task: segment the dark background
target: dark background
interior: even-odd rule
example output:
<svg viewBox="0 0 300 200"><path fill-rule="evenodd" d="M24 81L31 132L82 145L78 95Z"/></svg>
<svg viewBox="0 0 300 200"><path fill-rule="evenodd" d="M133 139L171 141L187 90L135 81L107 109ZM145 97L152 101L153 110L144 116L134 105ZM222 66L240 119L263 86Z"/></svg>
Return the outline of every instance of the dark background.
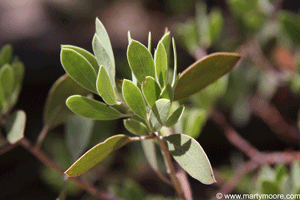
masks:
<svg viewBox="0 0 300 200"><path fill-rule="evenodd" d="M177 22L183 22L194 15L194 6L195 0L187 1L174 0L166 1L151 0L137 1L125 1L71 0L67 1L59 0L54 1L46 0L0 0L0 47L9 42L13 45L15 55L18 55L25 65L25 77L21 94L16 108L24 110L27 115L27 125L25 133L26 137L34 141L42 127L43 108L48 91L57 78L65 73L60 63L60 44L72 44L86 49L92 52L91 41L95 30L94 27L95 17L99 17L106 28L110 37L116 59L117 71L117 77L122 78L122 67L126 67L127 30L131 30L131 36L145 44L147 41L148 31L152 31L153 45L157 42L163 34L165 27L172 29ZM55 199L58 195L39 178L39 168L41 164L29 153L21 147L17 148L5 154L0 156L0 199ZM228 155L229 155L233 148L210 120L206 126L199 140L206 151L214 167L227 162ZM261 150L286 149L289 145L277 139L259 119L252 117L250 124L242 129L238 129L242 135ZM195 61L178 45L179 71L181 71ZM224 15L230 15L224 0L207 0L208 7L216 6L222 9ZM297 1L289 1L285 0L282 8L296 12L300 9ZM202 186L193 189L197 191L201 190L207 186ZM151 186L144 186L148 191L152 191ZM296 112L291 110L291 115L296 117ZM190 179L193 186L195 180ZM293 104L293 96L290 103Z"/></svg>

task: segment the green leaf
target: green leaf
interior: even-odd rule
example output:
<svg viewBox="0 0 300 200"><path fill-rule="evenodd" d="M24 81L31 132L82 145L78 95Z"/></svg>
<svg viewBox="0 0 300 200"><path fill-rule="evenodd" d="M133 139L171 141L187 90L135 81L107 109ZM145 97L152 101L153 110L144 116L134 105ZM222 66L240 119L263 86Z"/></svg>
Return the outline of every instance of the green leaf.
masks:
<svg viewBox="0 0 300 200"><path fill-rule="evenodd" d="M10 107L13 107L17 102L19 95L20 94L23 80L25 68L22 62L16 62L11 65L11 66L13 70L14 74L14 84L13 88L14 88L10 97Z"/></svg>
<svg viewBox="0 0 300 200"><path fill-rule="evenodd" d="M127 136L123 135L116 135L109 138L103 142L95 146L78 159L66 172L64 173L70 177L78 176L82 174L94 166L101 161L111 153L111 152L116 150L127 144L130 140L131 139Z"/></svg>
<svg viewBox="0 0 300 200"><path fill-rule="evenodd" d="M204 151L198 142L194 139L186 135L182 134L176 134L164 138L167 144L168 149L174 158L183 169L191 176L204 184L211 184L216 182L213 173L211 165Z"/></svg>
<svg viewBox="0 0 300 200"><path fill-rule="evenodd" d="M168 61L170 61L171 47L171 40L170 31L169 31L165 33L161 39L159 43L162 43L165 49L167 56L167 63L171 63Z"/></svg>
<svg viewBox="0 0 300 200"><path fill-rule="evenodd" d="M7 109L6 106L7 108L7 102L4 95L4 89L3 91L2 86L0 83L0 115L3 113L5 113Z"/></svg>
<svg viewBox="0 0 300 200"><path fill-rule="evenodd" d="M107 104L112 105L116 104L117 103L115 94L114 89L112 85L109 77L104 67L102 66L101 66L98 74L97 83L97 89L100 95Z"/></svg>
<svg viewBox="0 0 300 200"><path fill-rule="evenodd" d="M67 98L72 95L79 94L84 96L91 92L83 88L79 85L70 77L66 74L57 79L57 80L52 86L48 94L46 102L44 109L43 120L44 126L47 125L51 128L53 128L67 121L67 120L70 116L75 114L73 112L69 110L65 103Z"/></svg>
<svg viewBox="0 0 300 200"><path fill-rule="evenodd" d="M174 38L172 38L173 53L174 55L174 66L173 73L172 83L171 85L173 89L177 83L178 78L177 71L177 53L176 46Z"/></svg>
<svg viewBox="0 0 300 200"><path fill-rule="evenodd" d="M171 104L170 100L166 99L158 99L152 107L150 112L150 116L149 118L151 127L153 131L158 131L164 124L169 114L171 106Z"/></svg>
<svg viewBox="0 0 300 200"><path fill-rule="evenodd" d="M24 111L20 110L14 112L7 120L5 127L7 134L7 139L11 145L17 142L24 137L25 126L26 122L26 115Z"/></svg>
<svg viewBox="0 0 300 200"><path fill-rule="evenodd" d="M167 53L164 46L161 42L159 42L156 50L155 53L154 57L156 70L156 76L159 83L161 87L164 87L166 84L167 80L167 74L168 66Z"/></svg>
<svg viewBox="0 0 300 200"><path fill-rule="evenodd" d="M8 64L12 61L11 60L13 55L13 49L12 45L8 44L7 44L1 48L0 55L0 69L3 65Z"/></svg>
<svg viewBox="0 0 300 200"><path fill-rule="evenodd" d="M89 143L93 129L94 125L94 121L90 119L76 115L75 115L68 119L68 120L65 127L66 139L69 150L71 153L74 159L77 159L84 151L87 147Z"/></svg>
<svg viewBox="0 0 300 200"><path fill-rule="evenodd" d="M152 43L151 36L151 32L149 32L148 37L148 50L151 54L151 41ZM129 41L129 43L130 43L130 42Z"/></svg>
<svg viewBox="0 0 300 200"><path fill-rule="evenodd" d="M146 135L150 132L149 131L146 126L142 123L133 119L125 119L124 121L124 125L125 127L129 132L134 134L137 135L141 136Z"/></svg>
<svg viewBox="0 0 300 200"><path fill-rule="evenodd" d="M170 115L166 121L165 125L168 127L170 127L176 124L181 117L183 113L185 108L184 106L181 106L179 107Z"/></svg>
<svg viewBox="0 0 300 200"><path fill-rule="evenodd" d="M108 35L106 30L104 26L98 18L96 18L96 34L98 37L102 45L109 57L112 63L113 69L115 69L115 63L113 51L111 43ZM102 64L98 65L101 66ZM108 69L105 70L109 71ZM112 80L114 80L113 78Z"/></svg>
<svg viewBox="0 0 300 200"><path fill-rule="evenodd" d="M297 14L287 11L282 10L281 12L280 10L279 18L282 24L283 28L286 33L293 41L294 42L298 44L300 43L300 18Z"/></svg>
<svg viewBox="0 0 300 200"><path fill-rule="evenodd" d="M76 46L70 45L63 45L60 47L64 48L71 49L82 55L92 66L94 69L97 74L99 70L99 66L95 57L95 56L86 50L82 48Z"/></svg>
<svg viewBox="0 0 300 200"><path fill-rule="evenodd" d="M66 48L62 48L61 51L61 62L63 67L70 77L80 85L85 88L97 94L96 86L96 82L97 76L95 71L91 64L89 63L87 59L82 56L82 55L71 49Z"/></svg>
<svg viewBox="0 0 300 200"><path fill-rule="evenodd" d="M116 72L115 71L115 67L114 63L111 59L102 43L101 42L98 36L95 34L92 42L93 50L99 66L103 65L106 70L108 74L112 85L115 86L115 76Z"/></svg>
<svg viewBox="0 0 300 200"><path fill-rule="evenodd" d="M222 11L221 10L217 8L213 8L208 17L209 17L209 26L210 38L212 43L217 39L218 39L221 33L223 25Z"/></svg>
<svg viewBox="0 0 300 200"><path fill-rule="evenodd" d="M189 67L180 75L174 94L174 100L178 100L189 96L198 92L202 89L208 85L212 83L232 69L240 58L240 55L233 53L215 53L201 59L193 64Z"/></svg>
<svg viewBox="0 0 300 200"><path fill-rule="evenodd" d="M155 79L147 75L146 80L142 85L142 90L145 98L149 106L152 107L154 104L159 98L161 90L158 84L155 80Z"/></svg>
<svg viewBox="0 0 300 200"><path fill-rule="evenodd" d="M67 106L75 113L84 117L85 117L96 120L112 120L117 119L122 117L122 113L119 112L119 111L112 107L108 106L105 104L101 102L88 98L78 95L74 95L70 97L66 100L66 102Z"/></svg>
<svg viewBox="0 0 300 200"><path fill-rule="evenodd" d="M173 90L170 84L168 83L163 89L163 90L161 91L160 98L165 98L171 100L169 101L173 101Z"/></svg>
<svg viewBox="0 0 300 200"><path fill-rule="evenodd" d="M132 71L139 83L143 83L148 75L152 77L155 78L155 67L153 59L151 54L145 46L139 42L135 40L131 40L131 41L127 49L127 56L130 67Z"/></svg>
<svg viewBox="0 0 300 200"><path fill-rule="evenodd" d="M146 111L146 106L141 92L137 86L132 82L128 80L124 79L122 87L122 90L123 96L126 102L131 109L135 114L143 119L147 120Z"/></svg>
<svg viewBox="0 0 300 200"><path fill-rule="evenodd" d="M14 72L11 66L7 64L5 64L0 70L0 84L2 85L3 93L4 93L4 97L8 100L9 100L14 88L15 81L14 78Z"/></svg>

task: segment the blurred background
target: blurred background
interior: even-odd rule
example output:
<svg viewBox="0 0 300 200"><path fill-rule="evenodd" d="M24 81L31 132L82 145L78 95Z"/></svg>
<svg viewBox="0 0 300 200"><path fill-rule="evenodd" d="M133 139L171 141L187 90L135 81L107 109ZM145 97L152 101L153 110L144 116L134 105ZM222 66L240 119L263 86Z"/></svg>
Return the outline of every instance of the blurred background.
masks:
<svg viewBox="0 0 300 200"><path fill-rule="evenodd" d="M292 29L292 34L285 33L284 20L277 15L283 10L299 18L300 5L298 1L278 0L227 0L186 1L180 0L63 0L0 0L0 47L8 43L12 44L15 53L25 65L25 75L22 91L16 108L24 110L27 114L27 124L25 135L34 142L42 128L43 110L48 91L57 78L64 74L60 61L60 44L70 44L81 47L92 52L91 42L95 31L95 18L98 17L105 27L110 37L116 59L117 78L129 77L126 51L128 43L127 34L129 30L133 38L147 45L148 31L152 33L152 44L154 48L167 27L177 42L179 72L184 70L197 59L208 53L223 51L242 53L249 50L248 42L256 41L272 69L264 70L257 61L261 57L253 55L243 59L228 82L228 89L214 106L225 114L241 135L262 151L279 151L287 149L299 150L299 131L293 139L278 137L266 123L249 109L251 102L246 100L259 90L266 99L274 105L287 123L297 129L297 114L299 106L299 94L300 88L296 58L299 60L299 36L296 28ZM0 199L55 199L60 189L61 183L56 183L60 176L53 174L50 169L45 169L39 161L21 147L0 156ZM132 156L134 147L125 147L120 150L120 154L115 157L109 167L112 174L124 174L120 177L131 178L140 184L142 192L174 196L174 190L156 178L141 154ZM200 128L196 137L206 152L214 168L230 164L232 155L237 151L226 139L214 122L207 118L202 122L198 122ZM64 150L63 133L64 127L60 127L49 134L43 149L60 162L69 155L60 156ZM201 17L217 9L221 13L222 25L215 38L205 39L205 25L201 24ZM206 186L189 177L196 199L206 199L215 186ZM90 197L77 188L72 187L69 199L89 199ZM276 80L269 75L275 72L284 77L285 84L271 84ZM105 130L103 123L100 131L105 132L98 141L104 140L113 130ZM117 121L107 127L115 127L115 131L122 129L122 121ZM267 77L271 77L267 83L261 83ZM60 164L65 169L70 164ZM206 5L206 10L200 10ZM133 170L139 170L134 175ZM121 187L117 180L115 184ZM129 164L126 158L130 158Z"/></svg>

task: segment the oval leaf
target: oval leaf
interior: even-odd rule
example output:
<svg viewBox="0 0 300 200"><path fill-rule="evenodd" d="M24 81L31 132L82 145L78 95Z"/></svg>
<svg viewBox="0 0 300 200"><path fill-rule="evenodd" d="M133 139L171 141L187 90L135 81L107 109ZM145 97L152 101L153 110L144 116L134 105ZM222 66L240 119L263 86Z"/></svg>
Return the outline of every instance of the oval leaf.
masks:
<svg viewBox="0 0 300 200"><path fill-rule="evenodd" d="M116 150L127 144L130 140L131 139L127 136L123 135L117 135L109 138L103 142L95 146L78 159L66 172L64 173L70 177L78 176L82 174L94 166L101 161L111 153L111 152Z"/></svg>
<svg viewBox="0 0 300 200"><path fill-rule="evenodd" d="M121 113L117 110L101 102L85 97L78 95L74 95L70 97L69 97L66 102L67 106L75 113L84 117L85 117L96 120L110 120L117 119L122 117L122 113Z"/></svg>
<svg viewBox="0 0 300 200"><path fill-rule="evenodd" d="M115 84L115 66L108 54L106 50L100 40L96 34L95 34L92 42L93 50L99 66L103 65L107 72L110 78L111 83L113 86L114 88Z"/></svg>
<svg viewBox="0 0 300 200"><path fill-rule="evenodd" d="M177 123L181 117L183 113L185 108L184 106L181 106L175 110L168 118L166 121L165 125L168 127L170 127Z"/></svg>
<svg viewBox="0 0 300 200"><path fill-rule="evenodd" d="M171 100L169 101L173 101L173 90L170 84L168 83L163 89L163 90L161 91L160 98L165 98Z"/></svg>
<svg viewBox="0 0 300 200"><path fill-rule="evenodd" d="M11 59L13 55L13 49L12 45L8 44L7 44L1 48L0 55L0 69L3 65L8 64L11 62Z"/></svg>
<svg viewBox="0 0 300 200"><path fill-rule="evenodd" d="M159 83L161 87L164 87L166 84L167 73L168 67L167 53L164 46L161 42L159 42L157 48L155 52L154 58L155 62L156 76Z"/></svg>
<svg viewBox="0 0 300 200"><path fill-rule="evenodd" d="M155 68L154 61L151 54L145 46L139 42L134 40L131 40L127 50L127 56L130 67L132 71L139 83L143 83L148 75L152 77L155 78Z"/></svg>
<svg viewBox="0 0 300 200"><path fill-rule="evenodd" d="M75 115L68 119L68 120L65 127L66 139L68 147L74 159L77 159L84 151L89 143L93 130L94 124L94 120L79 116L80 115Z"/></svg>
<svg viewBox="0 0 300 200"><path fill-rule="evenodd" d="M188 136L181 134L176 134L164 138L167 144L167 146L171 154L181 167L191 176L204 184L211 184L216 182L213 173L211 165L204 151L198 142L194 139Z"/></svg>
<svg viewBox="0 0 300 200"><path fill-rule="evenodd" d="M61 51L61 62L63 67L68 74L69 74L71 78L83 87L97 94L96 86L96 82L97 76L95 71L91 64L89 63L87 59L82 56L82 55L71 49L66 48L62 48Z"/></svg>
<svg viewBox="0 0 300 200"><path fill-rule="evenodd" d="M9 100L11 95L13 91L15 79L14 81L14 73L13 69L10 65L6 64L0 69L0 84L2 85L3 93L4 93L4 97L8 100Z"/></svg>
<svg viewBox="0 0 300 200"><path fill-rule="evenodd" d="M124 79L122 87L122 90L123 96L126 102L131 109L135 114L143 119L147 120L146 111L146 107L145 102L142 95L141 91L139 89L135 84L128 80Z"/></svg>
<svg viewBox="0 0 300 200"><path fill-rule="evenodd" d="M70 116L74 114L73 112L69 110L65 103L67 98L72 95L79 94L84 96L90 93L90 92L79 85L71 78L66 74L57 79L57 80L52 86L48 94L46 102L44 109L43 120L44 125L48 125L51 129L65 122Z"/></svg>
<svg viewBox="0 0 300 200"><path fill-rule="evenodd" d="M7 139L11 145L15 143L24 137L25 126L26 122L26 115L24 111L20 110L19 110L15 112L8 118L5 128L7 133Z"/></svg>
<svg viewBox="0 0 300 200"><path fill-rule="evenodd" d="M98 18L96 18L96 23L95 21L96 27L96 34L98 37L100 41L107 53L109 57L112 62L112 65L115 66L114 56L112 46L110 41L109 36L104 26Z"/></svg>
<svg viewBox="0 0 300 200"><path fill-rule="evenodd" d="M124 125L125 127L129 132L134 134L137 135L141 136L146 135L150 132L149 131L147 128L144 124L133 119L128 119L124 120Z"/></svg>
<svg viewBox="0 0 300 200"><path fill-rule="evenodd" d="M198 61L193 64L183 72L180 76L174 92L174 100L178 100L189 96L198 92L202 89L208 85L212 83L222 76L228 72L233 68L240 58L240 55L233 53L216 53L209 55Z"/></svg>
<svg viewBox="0 0 300 200"><path fill-rule="evenodd" d="M63 45L60 47L65 48L71 49L73 50L80 54L86 59L87 59L90 64L91 64L97 74L99 70L99 66L95 57L95 56L86 50L82 48L76 46L70 45Z"/></svg>
<svg viewBox="0 0 300 200"><path fill-rule="evenodd" d="M169 114L171 106L171 104L170 100L166 99L161 99L157 100L153 106L152 106L149 119L150 120L150 124L152 128L153 131L158 131L164 124Z"/></svg>
<svg viewBox="0 0 300 200"><path fill-rule="evenodd" d="M161 90L158 84L155 80L155 79L149 76L145 78L147 79L146 80L142 85L142 90L145 98L149 106L152 107L154 104L158 99L160 95Z"/></svg>
<svg viewBox="0 0 300 200"><path fill-rule="evenodd" d="M97 89L100 95L107 104L112 105L116 104L117 103L115 93L109 77L104 67L102 66L101 66L98 74L97 83Z"/></svg>

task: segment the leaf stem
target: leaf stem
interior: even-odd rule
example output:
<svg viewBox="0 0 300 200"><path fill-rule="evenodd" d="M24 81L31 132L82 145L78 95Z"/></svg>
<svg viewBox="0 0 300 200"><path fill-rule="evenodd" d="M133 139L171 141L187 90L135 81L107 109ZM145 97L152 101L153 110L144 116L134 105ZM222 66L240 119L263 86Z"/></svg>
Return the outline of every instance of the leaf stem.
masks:
<svg viewBox="0 0 300 200"><path fill-rule="evenodd" d="M135 137L130 137L129 140L132 141L139 141L144 140L157 138L157 136L155 135L149 135L145 136Z"/></svg>
<svg viewBox="0 0 300 200"><path fill-rule="evenodd" d="M160 147L166 164L167 170L167 172L170 176L173 183L175 189L179 197L185 199L183 191L181 185L177 176L176 177L176 173L174 165L173 165L171 157L169 152L164 142L160 136L157 136L156 138L158 142Z"/></svg>
<svg viewBox="0 0 300 200"><path fill-rule="evenodd" d="M39 134L39 135L36 142L35 147L36 149L40 149L41 146L46 137L50 127L49 126L47 123L43 128Z"/></svg>

